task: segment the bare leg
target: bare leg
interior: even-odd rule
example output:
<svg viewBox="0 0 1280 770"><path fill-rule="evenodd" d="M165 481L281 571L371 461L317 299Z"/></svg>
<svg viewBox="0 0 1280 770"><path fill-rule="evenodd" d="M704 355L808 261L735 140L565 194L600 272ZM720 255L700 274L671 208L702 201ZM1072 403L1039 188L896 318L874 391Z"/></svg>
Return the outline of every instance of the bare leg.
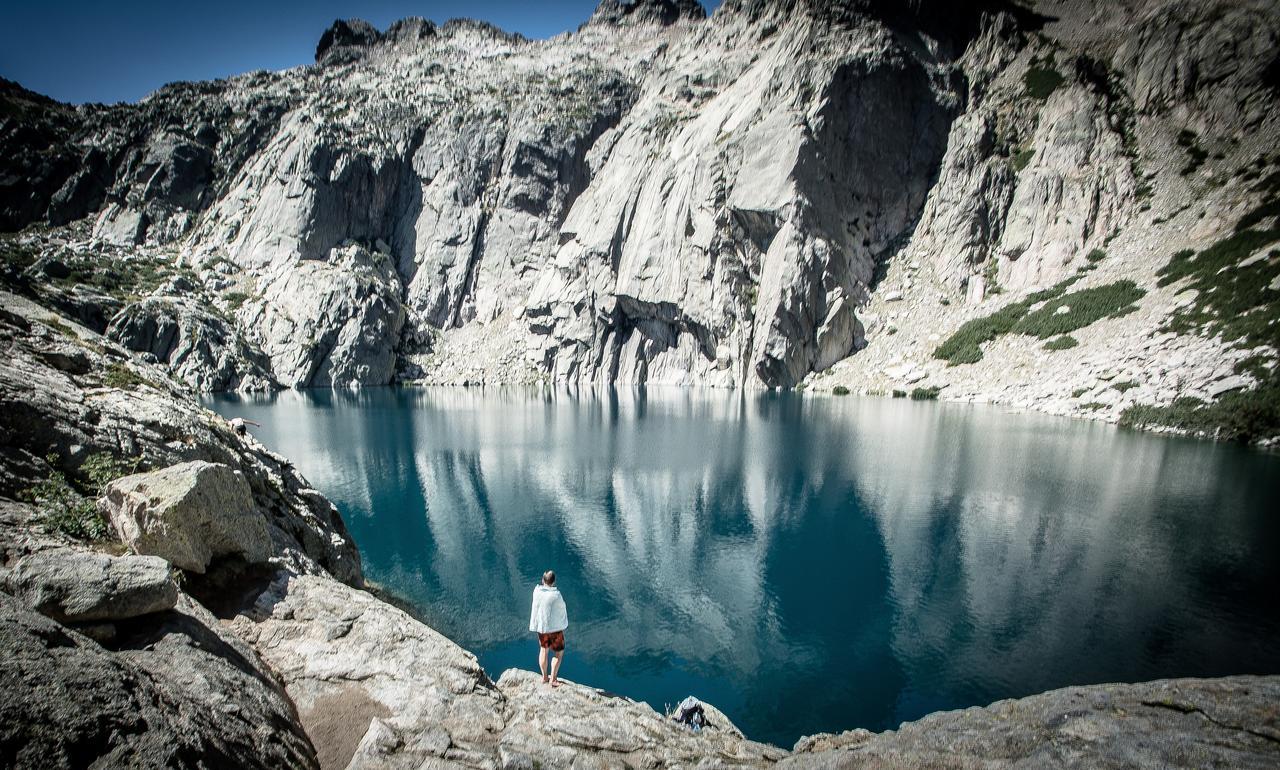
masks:
<svg viewBox="0 0 1280 770"><path fill-rule="evenodd" d="M547 670L547 663L548 651L546 647L540 647L539 658L539 665L544 684L548 681Z"/></svg>
<svg viewBox="0 0 1280 770"><path fill-rule="evenodd" d="M551 664L551 684L554 686L558 686L559 682L557 677L564 653L565 651L561 650L556 652Z"/></svg>

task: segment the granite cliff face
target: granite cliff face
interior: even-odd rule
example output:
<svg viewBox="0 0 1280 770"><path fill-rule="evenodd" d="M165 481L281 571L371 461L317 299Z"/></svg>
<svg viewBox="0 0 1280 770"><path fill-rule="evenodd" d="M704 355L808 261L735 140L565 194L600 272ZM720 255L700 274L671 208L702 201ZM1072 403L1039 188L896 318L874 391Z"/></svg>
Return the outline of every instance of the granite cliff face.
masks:
<svg viewBox="0 0 1280 770"><path fill-rule="evenodd" d="M357 20L335 22L317 45L315 66L165 87L137 105L68 107L5 84L0 227L47 224L12 241L46 260L26 272L36 293L61 279L60 299L115 325L130 348L151 351L199 389L335 386L405 381L848 387L872 393L913 385L938 387L946 398L993 400L1114 419L1124 407L1263 385L1261 369L1236 384L1234 365L1253 356L1274 368L1275 346L1225 339L1210 328L1167 323L1188 304L1185 282L1159 287L1159 272L1180 248L1202 249L1229 235L1241 215L1277 193L1259 182L1277 162L1276 59L1280 15L1269 2L1040 2L1033 8L993 1L983 4L727 0L710 19L693 1L606 2L575 32L533 42L478 22L405 19L383 32ZM934 349L961 325L1065 280L1081 290L1130 279L1146 293L1134 313L1073 328L1076 350L1042 354L1037 346L990 342L987 364L937 360ZM189 273L186 286L151 286L105 303L73 296L75 277L50 280L47 259L127 262L141 255ZM1140 387L1108 396L1118 370ZM174 303L194 296L202 302L175 321Z"/></svg>

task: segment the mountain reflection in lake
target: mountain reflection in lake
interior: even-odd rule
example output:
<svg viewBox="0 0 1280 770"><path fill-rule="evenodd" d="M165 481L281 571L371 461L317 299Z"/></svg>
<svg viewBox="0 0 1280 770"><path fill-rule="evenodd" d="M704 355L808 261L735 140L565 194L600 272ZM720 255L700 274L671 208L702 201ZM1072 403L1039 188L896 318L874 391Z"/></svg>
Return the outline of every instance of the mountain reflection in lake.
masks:
<svg viewBox="0 0 1280 770"><path fill-rule="evenodd" d="M725 710L750 737L789 746L801 734L864 727L880 731L932 711L986 703L1070 684L1280 671L1274 588L1280 584L1280 528L1270 507L1280 496L1280 458L1235 447L1118 431L1110 426L975 407L877 399L665 389L618 393L456 388L289 393L263 399L227 396L210 403L219 411L262 421L259 439L284 454L341 509L363 554L367 576L413 603L431 624L477 654L494 679L507 667L536 668L536 646L527 630L530 591L544 568L555 568L570 610L566 677L649 702L659 709L692 693Z"/></svg>

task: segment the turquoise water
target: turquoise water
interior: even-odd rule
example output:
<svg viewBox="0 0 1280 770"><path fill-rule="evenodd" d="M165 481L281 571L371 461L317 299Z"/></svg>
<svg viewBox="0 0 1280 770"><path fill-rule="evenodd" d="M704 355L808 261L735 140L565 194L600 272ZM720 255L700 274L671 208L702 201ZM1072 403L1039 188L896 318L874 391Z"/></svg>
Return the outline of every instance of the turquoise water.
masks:
<svg viewBox="0 0 1280 770"><path fill-rule="evenodd" d="M536 645L527 629L531 589L544 569L555 568L570 614L564 676L663 707L692 694L721 707L750 737L789 747L801 734L864 727L879 731L936 710L970 706L1067 685L1170 677L1280 672L1280 520L1280 457L1242 448L1117 430L1107 425L958 405L806 395L663 389L574 395L534 390L456 388L287 393L263 399L229 396L210 402L220 413L262 421L257 437L284 455L339 506L362 551L367 576L410 601L428 622L476 654L494 679L507 667L536 668Z"/></svg>

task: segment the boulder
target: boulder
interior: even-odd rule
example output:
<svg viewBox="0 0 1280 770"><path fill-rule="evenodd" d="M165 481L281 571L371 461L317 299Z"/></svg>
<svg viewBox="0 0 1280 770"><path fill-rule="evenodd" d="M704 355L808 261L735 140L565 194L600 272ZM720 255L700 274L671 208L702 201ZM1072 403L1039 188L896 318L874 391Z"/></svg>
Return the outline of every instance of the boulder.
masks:
<svg viewBox="0 0 1280 770"><path fill-rule="evenodd" d="M160 556L182 569L203 574L213 559L234 556L250 563L264 562L270 557L271 541L266 520L255 504L250 488L243 475L229 466L202 461L191 461L156 471L124 477L111 483L100 503L124 542L137 553Z"/></svg>
<svg viewBox="0 0 1280 770"><path fill-rule="evenodd" d="M315 752L297 722L292 708L257 657L240 641L218 629L217 620L187 599L158 626L131 630L116 641L123 646L114 652L42 615L21 608L11 597L0 593L0 646L4 662L0 667L0 766L20 768L74 768L97 767L164 768L228 767L249 768L317 768Z"/></svg>
<svg viewBox="0 0 1280 770"><path fill-rule="evenodd" d="M144 242L148 222L145 215L138 211L126 208L116 203L112 203L102 210L95 223L93 236L108 244L122 246L131 246Z"/></svg>
<svg viewBox="0 0 1280 770"><path fill-rule="evenodd" d="M116 556L68 549L36 552L23 558L4 578L5 588L24 606L61 622L83 622L119 620L172 609L177 601L178 589L166 560L152 556Z"/></svg>

